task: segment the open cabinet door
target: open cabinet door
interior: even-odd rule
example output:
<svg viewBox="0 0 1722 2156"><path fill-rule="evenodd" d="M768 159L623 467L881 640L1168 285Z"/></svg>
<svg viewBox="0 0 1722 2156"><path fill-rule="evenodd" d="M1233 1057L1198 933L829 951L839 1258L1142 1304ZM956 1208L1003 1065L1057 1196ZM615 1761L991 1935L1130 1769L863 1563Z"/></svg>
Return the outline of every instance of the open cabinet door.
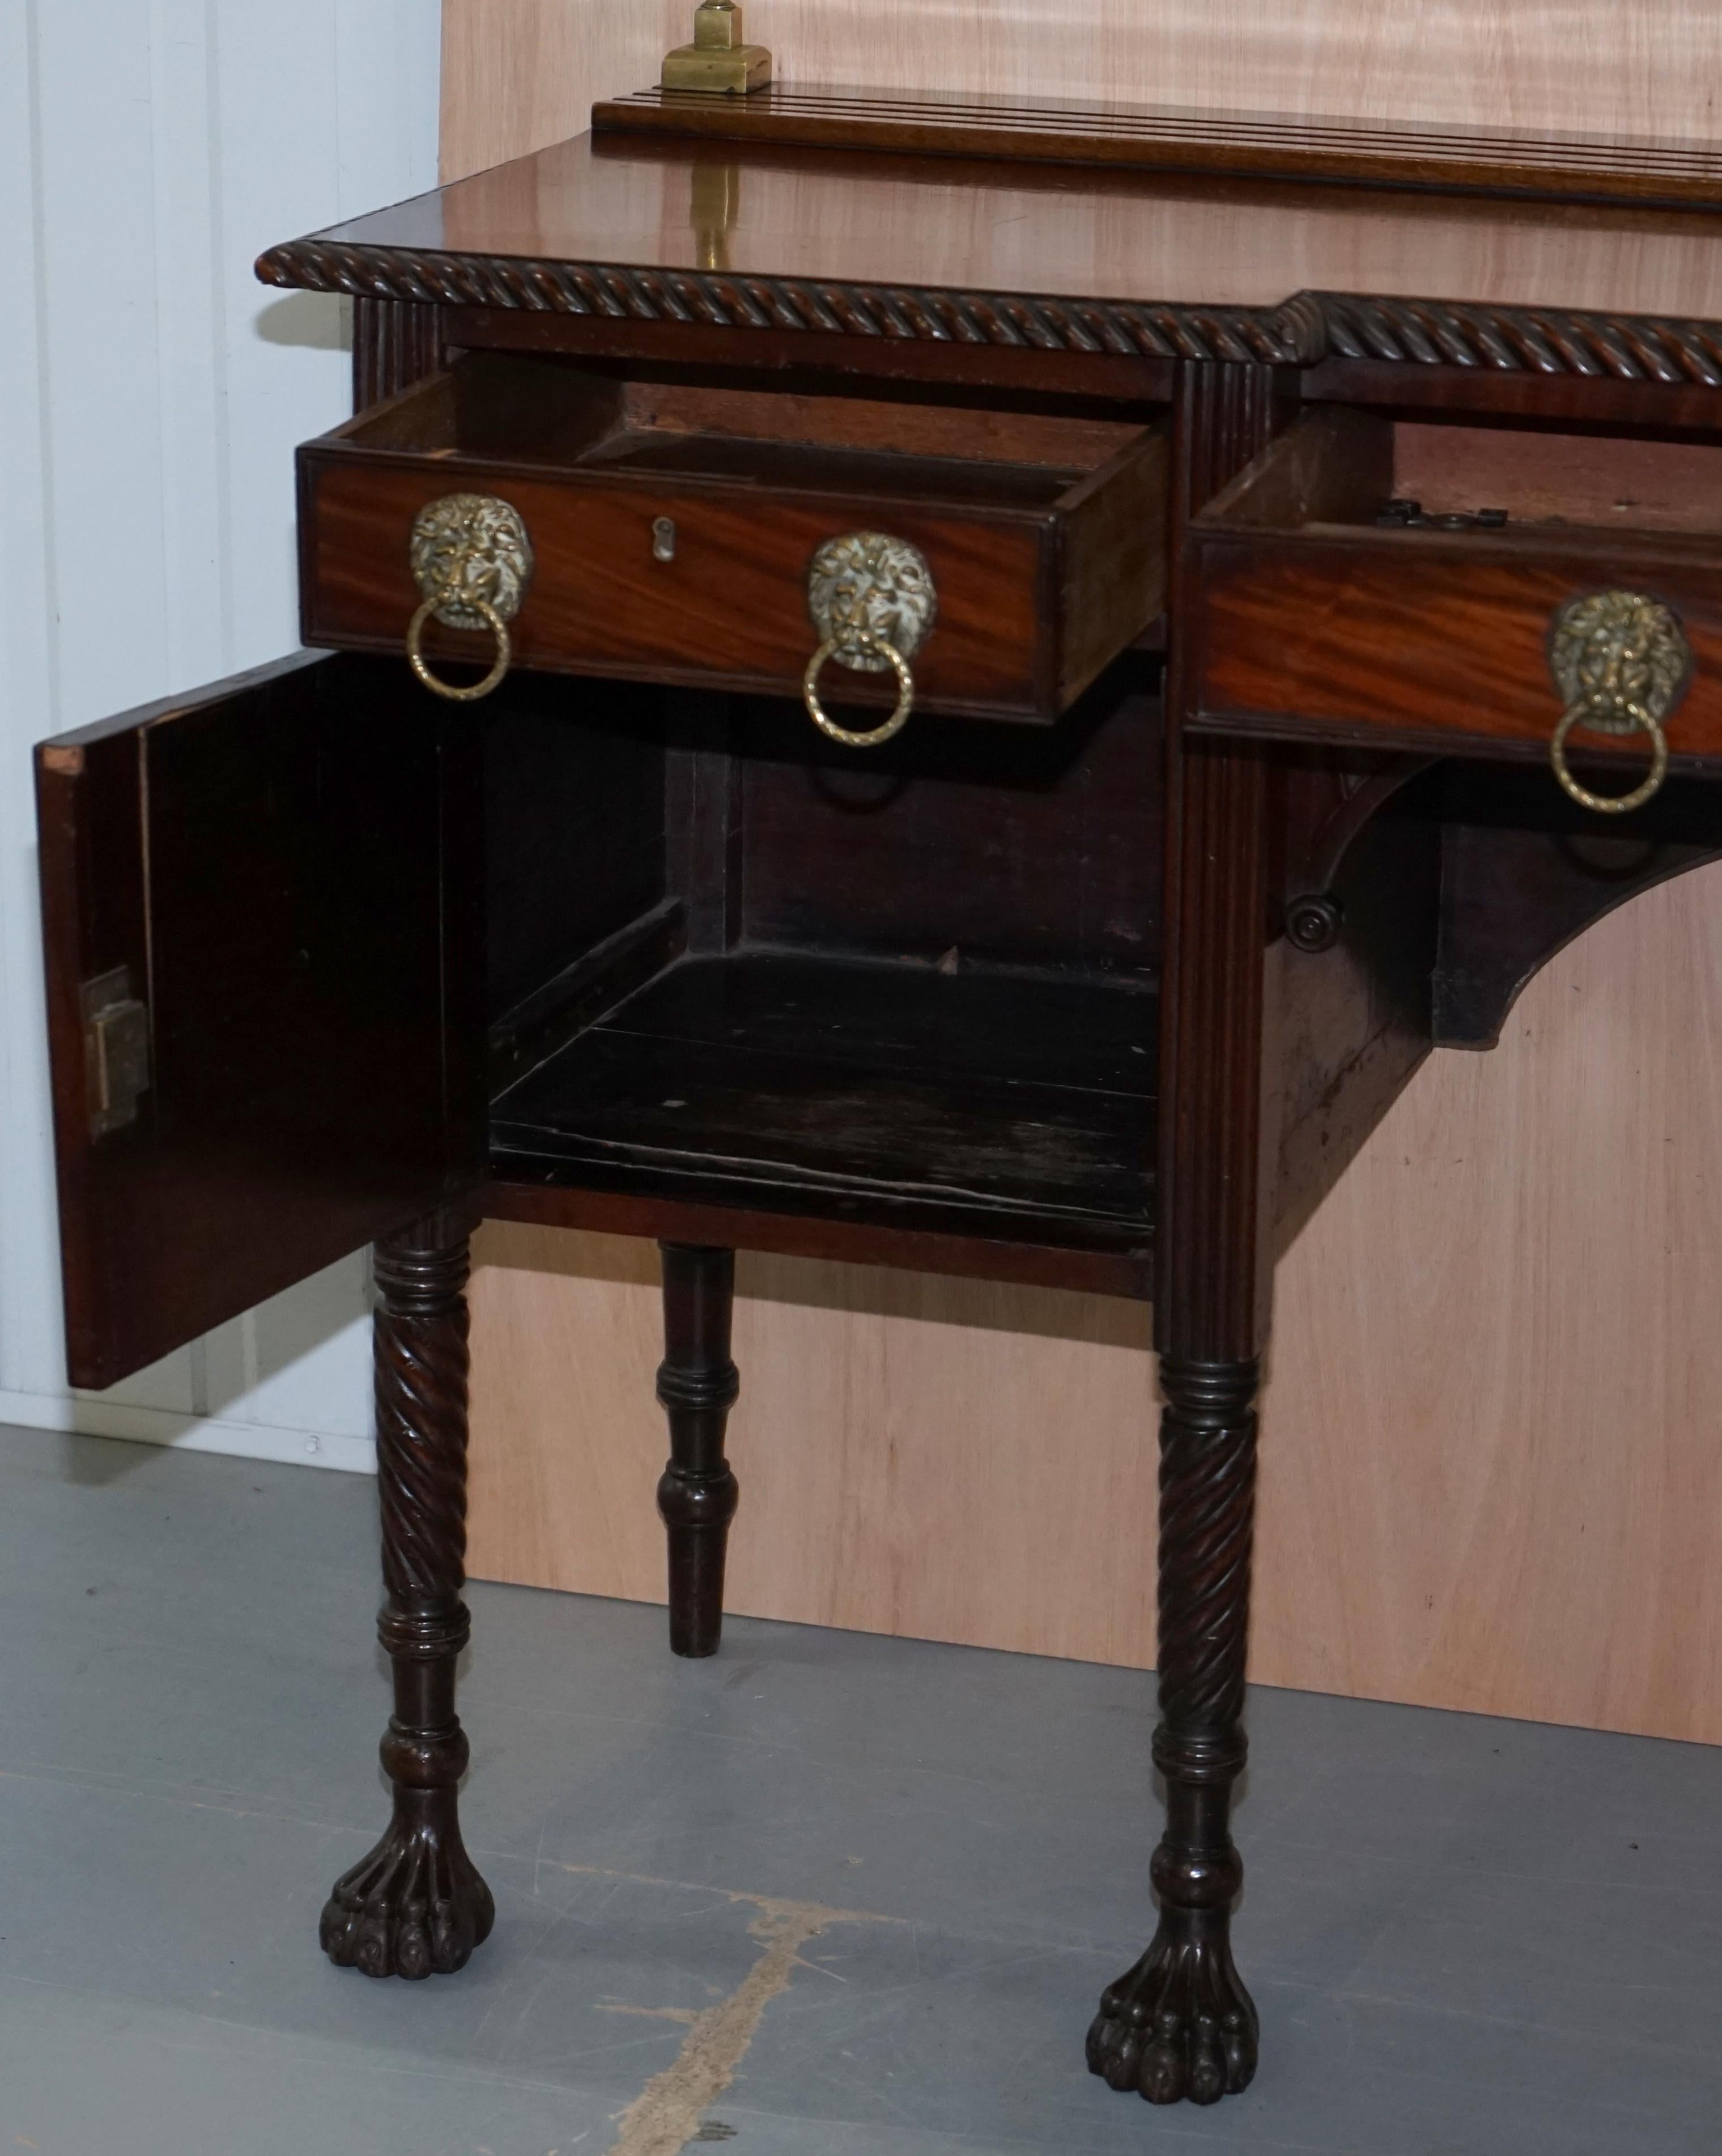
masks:
<svg viewBox="0 0 1722 2156"><path fill-rule="evenodd" d="M44 744L36 752L42 888L69 1369L75 1384L102 1388L470 1186L484 1152L482 796L478 721L427 696L398 662L302 656Z"/></svg>

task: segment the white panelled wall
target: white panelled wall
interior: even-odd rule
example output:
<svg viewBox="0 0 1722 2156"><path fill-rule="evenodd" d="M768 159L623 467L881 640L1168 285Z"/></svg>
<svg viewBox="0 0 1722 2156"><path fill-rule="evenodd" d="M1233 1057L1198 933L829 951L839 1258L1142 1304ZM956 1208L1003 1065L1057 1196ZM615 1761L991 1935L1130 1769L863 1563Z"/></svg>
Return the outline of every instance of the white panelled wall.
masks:
<svg viewBox="0 0 1722 2156"><path fill-rule="evenodd" d="M250 269L264 246L434 184L440 0L0 0L0 1419L351 1467L372 1465L365 1260L356 1257L101 1396L70 1394L64 1379L42 1016L29 751L35 740L270 659L295 648L292 449L298 440L337 423L350 406L349 324L337 300L265 291Z"/></svg>

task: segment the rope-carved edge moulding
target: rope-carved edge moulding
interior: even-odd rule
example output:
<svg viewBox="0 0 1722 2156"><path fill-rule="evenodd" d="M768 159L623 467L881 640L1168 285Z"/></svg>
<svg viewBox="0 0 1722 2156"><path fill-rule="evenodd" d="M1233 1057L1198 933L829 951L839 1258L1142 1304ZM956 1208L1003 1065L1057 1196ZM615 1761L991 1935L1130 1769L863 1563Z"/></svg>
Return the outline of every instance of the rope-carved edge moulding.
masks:
<svg viewBox="0 0 1722 2156"><path fill-rule="evenodd" d="M370 299L750 330L789 331L1204 362L1310 366L1329 358L1598 378L1688 387L1722 388L1722 323L1326 293L1300 293L1277 308L1208 307L754 276L727 272L641 270L620 265L346 244L307 239L270 249L256 264L262 282Z"/></svg>
<svg viewBox="0 0 1722 2156"><path fill-rule="evenodd" d="M691 271L642 270L619 265L341 245L307 240L273 249L259 260L256 274L266 284L378 299L746 330L752 329L1211 362L1296 363L1306 356L1290 348L1269 311L1244 308L1195 308Z"/></svg>
<svg viewBox="0 0 1722 2156"><path fill-rule="evenodd" d="M1300 295L1291 305L1308 308L1318 324L1322 357L1598 378L1683 387L1722 388L1722 324L1697 321L1323 293Z"/></svg>

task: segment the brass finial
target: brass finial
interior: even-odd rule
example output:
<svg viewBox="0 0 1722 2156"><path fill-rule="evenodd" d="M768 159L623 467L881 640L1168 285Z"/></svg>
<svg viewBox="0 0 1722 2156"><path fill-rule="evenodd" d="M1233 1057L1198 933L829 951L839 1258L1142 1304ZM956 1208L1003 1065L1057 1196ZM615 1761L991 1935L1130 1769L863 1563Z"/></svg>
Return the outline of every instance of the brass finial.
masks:
<svg viewBox="0 0 1722 2156"><path fill-rule="evenodd" d="M742 42L742 13L735 0L702 0L695 13L693 43L673 49L664 58L661 85L670 90L743 95L767 85L772 78L772 59L768 49Z"/></svg>

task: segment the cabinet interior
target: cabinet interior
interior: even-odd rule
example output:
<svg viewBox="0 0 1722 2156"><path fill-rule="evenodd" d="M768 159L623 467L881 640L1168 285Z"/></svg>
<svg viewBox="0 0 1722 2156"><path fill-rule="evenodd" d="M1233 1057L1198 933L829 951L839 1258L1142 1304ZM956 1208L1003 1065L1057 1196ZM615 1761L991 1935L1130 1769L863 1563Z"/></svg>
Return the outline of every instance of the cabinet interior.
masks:
<svg viewBox="0 0 1722 2156"><path fill-rule="evenodd" d="M1161 775L1158 660L1128 654L1053 729L926 721L865 754L826 742L789 701L518 676L497 696L486 721L493 1168L506 1178L702 1198L1108 1251L1142 1249L1151 1214Z"/></svg>

